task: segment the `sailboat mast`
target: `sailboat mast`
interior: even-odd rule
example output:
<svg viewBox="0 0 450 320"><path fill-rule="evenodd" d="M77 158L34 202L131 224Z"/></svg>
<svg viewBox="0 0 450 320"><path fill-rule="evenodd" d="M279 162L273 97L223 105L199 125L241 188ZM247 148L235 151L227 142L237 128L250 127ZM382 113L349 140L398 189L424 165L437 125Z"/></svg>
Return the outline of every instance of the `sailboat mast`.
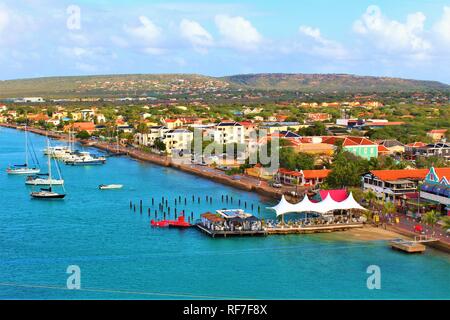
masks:
<svg viewBox="0 0 450 320"><path fill-rule="evenodd" d="M52 187L52 182L51 165L51 159L50 154L49 152L47 156L48 160L48 169L49 181L50 191ZM47 137L47 148L48 150L50 146L48 136Z"/></svg>
<svg viewBox="0 0 450 320"><path fill-rule="evenodd" d="M25 133L25 162L27 168L28 166L28 142L27 125L27 118L26 116L25 125L25 131L24 129Z"/></svg>

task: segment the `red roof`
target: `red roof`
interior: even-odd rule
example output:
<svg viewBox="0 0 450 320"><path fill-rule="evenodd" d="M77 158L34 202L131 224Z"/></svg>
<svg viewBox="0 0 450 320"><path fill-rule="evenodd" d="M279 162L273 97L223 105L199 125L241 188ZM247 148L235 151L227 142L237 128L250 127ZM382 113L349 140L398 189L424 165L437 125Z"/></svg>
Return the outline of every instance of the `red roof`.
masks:
<svg viewBox="0 0 450 320"><path fill-rule="evenodd" d="M378 145L378 151L379 155L381 152L381 154L386 153L390 153L390 150L383 145Z"/></svg>
<svg viewBox="0 0 450 320"><path fill-rule="evenodd" d="M331 197L331 198L336 201L339 202L343 201L348 198L348 195L347 190L343 189L337 189L335 190L320 190L319 193L322 200L324 200L329 193Z"/></svg>
<svg viewBox="0 0 450 320"><path fill-rule="evenodd" d="M82 131L84 130L89 132L90 131L95 131L95 124L92 122L75 122L71 127L76 130Z"/></svg>
<svg viewBox="0 0 450 320"><path fill-rule="evenodd" d="M447 131L447 129L433 129L435 130L430 130L429 133L446 133Z"/></svg>
<svg viewBox="0 0 450 320"><path fill-rule="evenodd" d="M443 177L447 177L445 178L450 179L450 167L446 168L434 168L435 171L440 181Z"/></svg>
<svg viewBox="0 0 450 320"><path fill-rule="evenodd" d="M413 142L415 143L410 143L405 146L409 147L422 147L427 145L426 143L420 142Z"/></svg>
<svg viewBox="0 0 450 320"><path fill-rule="evenodd" d="M344 139L343 146L347 146L368 145L376 145L375 143L366 138L362 137L348 137Z"/></svg>
<svg viewBox="0 0 450 320"><path fill-rule="evenodd" d="M279 172L280 173L287 175L300 177L302 176L306 179L315 179L317 178L322 179L327 177L331 171L331 170L327 169L315 170L311 170L291 171L280 167Z"/></svg>
<svg viewBox="0 0 450 320"><path fill-rule="evenodd" d="M403 179L412 179L421 180L425 179L426 176L429 171L428 169L407 169L403 170L373 170L369 172L371 173L379 179L385 181L393 181Z"/></svg>

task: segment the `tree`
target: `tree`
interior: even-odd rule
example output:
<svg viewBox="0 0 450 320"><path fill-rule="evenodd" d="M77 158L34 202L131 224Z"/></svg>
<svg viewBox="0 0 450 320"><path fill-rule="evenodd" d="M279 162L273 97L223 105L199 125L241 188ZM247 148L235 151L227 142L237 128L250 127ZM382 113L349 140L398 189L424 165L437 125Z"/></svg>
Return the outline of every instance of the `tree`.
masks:
<svg viewBox="0 0 450 320"><path fill-rule="evenodd" d="M376 194L372 190L368 190L364 195L365 200L367 201L369 205L372 209L373 211L374 203L374 202L377 198Z"/></svg>
<svg viewBox="0 0 450 320"><path fill-rule="evenodd" d="M394 214L396 211L395 205L391 202L385 202L382 210L384 215L387 215Z"/></svg>
<svg viewBox="0 0 450 320"><path fill-rule="evenodd" d="M166 151L166 146L164 142L159 138L155 139L155 141L153 145L153 147L160 151Z"/></svg>
<svg viewBox="0 0 450 320"><path fill-rule="evenodd" d="M314 169L315 156L304 153L298 153L292 148L288 147L280 149L279 158L280 167L290 170L309 170Z"/></svg>
<svg viewBox="0 0 450 320"><path fill-rule="evenodd" d="M437 212L434 210L432 210L424 214L423 218L422 216L422 221L434 227L439 220L439 216Z"/></svg>
<svg viewBox="0 0 450 320"><path fill-rule="evenodd" d="M147 125L144 123L139 123L137 127L137 132L143 134L147 134L149 133L149 129Z"/></svg>
<svg viewBox="0 0 450 320"><path fill-rule="evenodd" d="M444 232L445 231L446 231L450 229L450 217L448 216L444 216L441 221L442 221L443 225Z"/></svg>
<svg viewBox="0 0 450 320"><path fill-rule="evenodd" d="M77 133L76 138L84 140L86 140L90 138L90 134L85 130L84 130Z"/></svg>
<svg viewBox="0 0 450 320"><path fill-rule="evenodd" d="M328 176L325 181L328 186L334 188L338 188L354 186L361 186L361 175L369 170L369 162L364 159L346 151L337 154L332 166L332 171Z"/></svg>

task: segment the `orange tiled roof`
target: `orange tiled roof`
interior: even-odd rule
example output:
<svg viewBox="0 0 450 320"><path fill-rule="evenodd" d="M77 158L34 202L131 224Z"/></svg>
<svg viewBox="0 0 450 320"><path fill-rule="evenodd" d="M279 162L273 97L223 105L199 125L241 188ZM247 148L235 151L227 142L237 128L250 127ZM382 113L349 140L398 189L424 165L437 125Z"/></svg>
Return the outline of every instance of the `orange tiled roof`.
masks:
<svg viewBox="0 0 450 320"><path fill-rule="evenodd" d="M428 169L407 169L403 170L373 170L369 172L371 173L379 179L385 181L393 181L403 179L416 179L421 180L425 179L425 178L429 171Z"/></svg>
<svg viewBox="0 0 450 320"><path fill-rule="evenodd" d="M447 177L445 178L450 179L450 167L446 167L448 168L434 168L435 171L440 181L443 177Z"/></svg>
<svg viewBox="0 0 450 320"><path fill-rule="evenodd" d="M348 146L365 145L376 145L375 143L366 138L362 137L348 137L344 140L343 145L344 146Z"/></svg>
<svg viewBox="0 0 450 320"><path fill-rule="evenodd" d="M378 145L378 153L388 153L391 151L383 145Z"/></svg>
<svg viewBox="0 0 450 320"><path fill-rule="evenodd" d="M293 171L282 168L280 168L278 172L286 175L295 176L299 177L302 176L306 179L322 178L326 178L329 174L332 171L328 169L314 170L309 170Z"/></svg>
<svg viewBox="0 0 450 320"><path fill-rule="evenodd" d="M432 134L435 133L446 133L447 131L447 129L433 129L435 130L431 130L428 132Z"/></svg>
<svg viewBox="0 0 450 320"><path fill-rule="evenodd" d="M420 142L413 142L415 143L410 143L405 146L412 147L422 147L427 145L426 143Z"/></svg>
<svg viewBox="0 0 450 320"><path fill-rule="evenodd" d="M94 131L95 129L95 124L92 122L74 122L72 126L73 129L77 129L81 131L85 130L88 131Z"/></svg>

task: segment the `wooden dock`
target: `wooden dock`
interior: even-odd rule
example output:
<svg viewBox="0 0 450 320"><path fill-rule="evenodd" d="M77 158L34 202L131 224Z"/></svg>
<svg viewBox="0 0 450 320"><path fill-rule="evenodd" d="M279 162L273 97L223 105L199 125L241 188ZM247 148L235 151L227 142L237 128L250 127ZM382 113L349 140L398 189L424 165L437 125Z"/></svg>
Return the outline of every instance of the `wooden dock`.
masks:
<svg viewBox="0 0 450 320"><path fill-rule="evenodd" d="M417 236L413 239L415 240L394 239L389 242L392 248L398 250L408 253L421 253L425 251L426 249L425 243L431 243L437 241L437 239L431 238L427 236L424 236L420 235L422 236Z"/></svg>
<svg viewBox="0 0 450 320"><path fill-rule="evenodd" d="M274 234L301 234L318 233L322 233L338 231L344 231L349 229L358 228L362 228L364 224L357 223L353 224L343 224L327 225L313 226L293 227L285 226L287 227L267 228L266 230L269 235Z"/></svg>
<svg viewBox="0 0 450 320"><path fill-rule="evenodd" d="M266 236L267 234L268 233L264 230L252 231L240 231L238 230L230 231L212 230L207 228L200 224L197 224L196 227L204 233L212 237L212 238L219 237L240 236Z"/></svg>

